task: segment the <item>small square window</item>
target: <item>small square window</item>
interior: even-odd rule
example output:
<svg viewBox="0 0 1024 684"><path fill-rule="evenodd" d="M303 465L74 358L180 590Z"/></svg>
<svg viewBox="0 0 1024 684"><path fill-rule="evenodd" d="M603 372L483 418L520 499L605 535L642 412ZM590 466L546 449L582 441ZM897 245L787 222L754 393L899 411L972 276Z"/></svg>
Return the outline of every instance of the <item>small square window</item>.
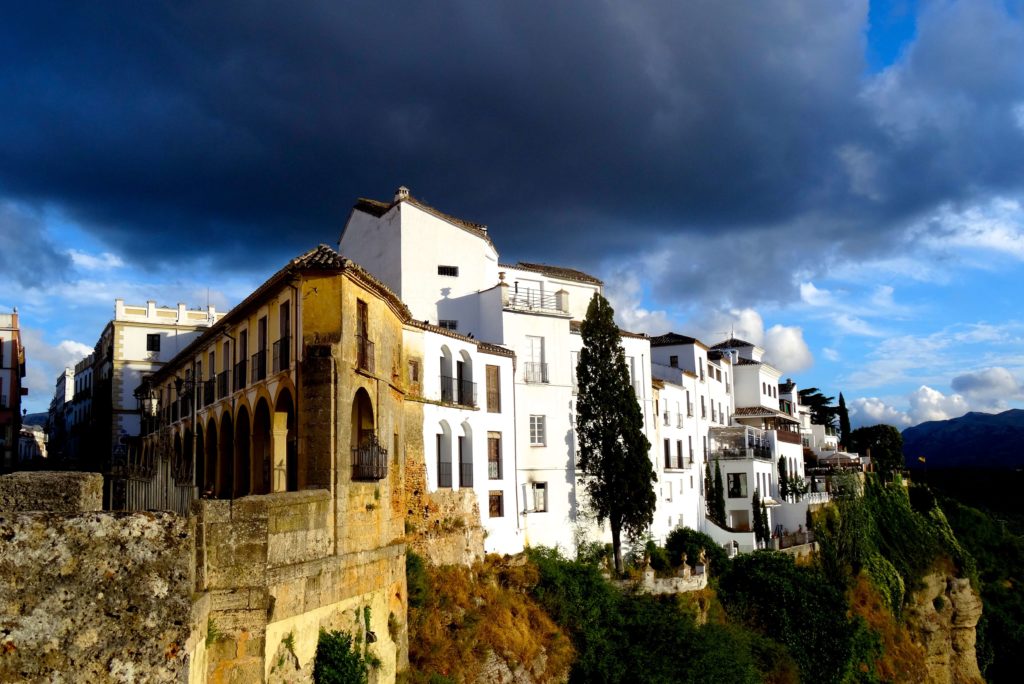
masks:
<svg viewBox="0 0 1024 684"><path fill-rule="evenodd" d="M539 512L547 512L547 490L546 483L532 483L533 498L534 506L534 511Z"/></svg>
<svg viewBox="0 0 1024 684"><path fill-rule="evenodd" d="M408 360L408 366L409 382L414 383L420 383L420 365L418 360Z"/></svg>
<svg viewBox="0 0 1024 684"><path fill-rule="evenodd" d="M438 321L438 326L445 329L455 331L458 329L458 324L457 320L446 319L442 319Z"/></svg>
<svg viewBox="0 0 1024 684"><path fill-rule="evenodd" d="M545 446L546 442L546 417L543 415L530 415L530 446Z"/></svg>
<svg viewBox="0 0 1024 684"><path fill-rule="evenodd" d="M678 356L676 355L671 355L669 361L669 365L672 367L678 367Z"/></svg>
<svg viewBox="0 0 1024 684"><path fill-rule="evenodd" d="M147 334L146 339L146 347L147 351L154 352L160 352L160 336L159 332L154 334Z"/></svg>
<svg viewBox="0 0 1024 684"><path fill-rule="evenodd" d="M438 275L442 276L455 277L459 276L459 267L450 265L438 265L437 270Z"/></svg>
<svg viewBox="0 0 1024 684"><path fill-rule="evenodd" d="M489 517L503 517L503 492L499 491L489 491Z"/></svg>

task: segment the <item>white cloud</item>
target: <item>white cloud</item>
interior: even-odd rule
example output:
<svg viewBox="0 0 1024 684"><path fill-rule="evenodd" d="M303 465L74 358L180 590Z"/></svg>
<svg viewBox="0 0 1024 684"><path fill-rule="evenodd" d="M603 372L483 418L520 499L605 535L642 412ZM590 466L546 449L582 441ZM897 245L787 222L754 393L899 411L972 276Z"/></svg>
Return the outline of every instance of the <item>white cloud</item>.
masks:
<svg viewBox="0 0 1024 684"><path fill-rule="evenodd" d="M874 337L880 337L884 334L866 321L859 317L844 313L832 316L832 321L840 331L847 334Z"/></svg>
<svg viewBox="0 0 1024 684"><path fill-rule="evenodd" d="M634 274L620 273L608 282L604 293L615 311L616 322L624 329L634 332L644 332L650 334L660 334L671 331L674 326L665 310L650 310L642 306L643 295L641 282Z"/></svg>
<svg viewBox="0 0 1024 684"><path fill-rule="evenodd" d="M911 425L912 421L907 413L903 412L878 397L867 397L865 398L857 398L850 402L849 409L852 424L856 426L862 426L882 423L894 425L898 427L906 427Z"/></svg>
<svg viewBox="0 0 1024 684"><path fill-rule="evenodd" d="M878 159L872 151L856 145L848 144L838 148L837 155L848 177L851 193L876 201L883 199L878 187Z"/></svg>
<svg viewBox="0 0 1024 684"><path fill-rule="evenodd" d="M1004 367L990 367L963 374L953 378L951 385L954 391L964 395L974 401L987 401L1002 405L1008 400L1016 399L1024 397L1024 389L1020 380Z"/></svg>
<svg viewBox="0 0 1024 684"><path fill-rule="evenodd" d="M819 289L811 282L802 282L800 285L800 292L801 300L805 303L812 306L832 306L834 303L831 293L827 290Z"/></svg>
<svg viewBox="0 0 1024 684"><path fill-rule="evenodd" d="M839 361L841 357L839 352L836 350L825 346L822 350L822 354L828 361L835 362Z"/></svg>
<svg viewBox="0 0 1024 684"><path fill-rule="evenodd" d="M107 270L124 266L123 260L118 256L109 252L104 252L98 255L91 254L75 249L71 249L67 253L75 266L82 269L91 271L102 270Z"/></svg>
<svg viewBox="0 0 1024 684"><path fill-rule="evenodd" d="M783 326L777 324L768 329L764 338L764 345L766 352L766 360L784 373L797 373L811 367L814 361L813 356L804 339L802 328L795 326Z"/></svg>
<svg viewBox="0 0 1024 684"><path fill-rule="evenodd" d="M21 331L26 357L26 373L25 384L29 389L29 395L25 401L30 412L42 411L46 409L53 394L56 377L65 367L70 367L93 351L93 347L78 341L66 339L56 344L52 344L46 341L41 329L30 327L22 327Z"/></svg>
<svg viewBox="0 0 1024 684"><path fill-rule="evenodd" d="M909 414L913 424L929 421L944 420L961 416L968 412L970 408L965 398L959 394L946 395L924 384L909 396L910 409Z"/></svg>

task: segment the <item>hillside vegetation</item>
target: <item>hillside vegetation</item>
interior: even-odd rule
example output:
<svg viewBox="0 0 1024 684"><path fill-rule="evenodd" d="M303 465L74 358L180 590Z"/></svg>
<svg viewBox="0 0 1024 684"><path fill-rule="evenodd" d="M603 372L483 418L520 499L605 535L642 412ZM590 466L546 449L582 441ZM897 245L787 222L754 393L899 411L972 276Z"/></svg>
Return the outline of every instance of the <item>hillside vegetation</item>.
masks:
<svg viewBox="0 0 1024 684"><path fill-rule="evenodd" d="M472 568L432 568L410 564L410 682L532 681L609 682L916 682L929 678L937 666L953 668L959 681L978 681L977 668L955 663L936 663L934 643L922 636L922 614L930 619L951 613L941 597L922 599L938 577L979 579L973 558L958 542L948 521L926 489L904 487L900 481L886 486L869 479L864 496L850 496L814 518L822 550L813 562L799 564L781 552L762 551L728 560L704 534L681 529L668 538L666 549L650 544L631 553L634 577L647 562L661 574L675 574L684 554L694 560L703 548L711 550L712 581L704 591L660 597L638 594L630 583L609 581L609 553L602 547L586 547L582 557L568 560L554 550L536 549L515 558L490 558Z"/></svg>

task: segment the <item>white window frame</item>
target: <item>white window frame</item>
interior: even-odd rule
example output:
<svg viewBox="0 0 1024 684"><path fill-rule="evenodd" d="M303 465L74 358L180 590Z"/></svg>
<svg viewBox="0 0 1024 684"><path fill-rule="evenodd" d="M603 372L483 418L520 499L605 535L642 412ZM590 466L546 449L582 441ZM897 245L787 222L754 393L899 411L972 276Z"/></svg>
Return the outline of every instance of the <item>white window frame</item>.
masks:
<svg viewBox="0 0 1024 684"><path fill-rule="evenodd" d="M546 446L546 415L531 414L529 423L530 437L530 446Z"/></svg>

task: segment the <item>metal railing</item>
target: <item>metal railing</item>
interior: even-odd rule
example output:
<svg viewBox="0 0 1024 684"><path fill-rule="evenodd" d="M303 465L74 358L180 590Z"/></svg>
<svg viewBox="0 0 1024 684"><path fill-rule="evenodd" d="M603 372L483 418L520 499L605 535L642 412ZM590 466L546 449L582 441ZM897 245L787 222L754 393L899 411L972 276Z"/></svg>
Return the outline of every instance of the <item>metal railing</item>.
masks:
<svg viewBox="0 0 1024 684"><path fill-rule="evenodd" d="M362 335L356 335L357 345L357 368L364 371L371 373L375 372L375 364L374 343L366 337Z"/></svg>
<svg viewBox="0 0 1024 684"><path fill-rule="evenodd" d="M687 404L687 416L689 417L693 417L694 413L694 407L692 402Z"/></svg>
<svg viewBox="0 0 1024 684"><path fill-rule="evenodd" d="M235 364L234 371L234 389L237 390L243 389L247 383L247 372L248 359L243 359L243 360Z"/></svg>
<svg viewBox="0 0 1024 684"><path fill-rule="evenodd" d="M459 476L460 488L469 488L473 487L473 463L464 461L460 463Z"/></svg>
<svg viewBox="0 0 1024 684"><path fill-rule="evenodd" d="M492 480L498 479L502 479L501 466L500 461L490 460L488 462L488 478Z"/></svg>
<svg viewBox="0 0 1024 684"><path fill-rule="evenodd" d="M215 381L212 379L201 382L202 392L202 406L207 406L213 403L215 399Z"/></svg>
<svg viewBox="0 0 1024 684"><path fill-rule="evenodd" d="M276 373L290 368L290 336L286 336L273 343L272 352L272 364L273 372Z"/></svg>
<svg viewBox="0 0 1024 684"><path fill-rule="evenodd" d="M762 446L758 447L748 447L744 449L726 448L717 449L712 454L712 458L720 458L724 460L757 459L771 462L772 458L770 448Z"/></svg>
<svg viewBox="0 0 1024 684"><path fill-rule="evenodd" d="M361 445L352 448L353 460L353 480L373 481L387 478L388 450L380 444L376 436L372 435Z"/></svg>
<svg viewBox="0 0 1024 684"><path fill-rule="evenodd" d="M266 351L264 348L254 353L251 359L251 378L254 383L265 379L267 374Z"/></svg>
<svg viewBox="0 0 1024 684"><path fill-rule="evenodd" d="M450 460L444 460L439 458L438 463L438 488L452 488L452 464Z"/></svg>
<svg viewBox="0 0 1024 684"><path fill-rule="evenodd" d="M524 381L528 383L548 383L548 363L526 362L524 365Z"/></svg>
<svg viewBox="0 0 1024 684"><path fill-rule="evenodd" d="M778 441L799 445L802 444L802 439L800 433L787 430L776 430L776 436Z"/></svg>
<svg viewBox="0 0 1024 684"><path fill-rule="evenodd" d="M666 412L663 412L663 422L664 426L669 426L670 424L670 414L668 411L664 411Z"/></svg>
<svg viewBox="0 0 1024 684"><path fill-rule="evenodd" d="M229 372L225 370L217 374L217 394L219 399L222 399L226 397L230 394L229 381Z"/></svg>
<svg viewBox="0 0 1024 684"><path fill-rule="evenodd" d="M563 313L568 313L559 303L556 295L544 293L542 290L524 288L509 293L506 307L511 309L524 310L528 310L555 311Z"/></svg>
<svg viewBox="0 0 1024 684"><path fill-rule="evenodd" d="M466 380L442 375L440 376L441 390L441 400L444 402L457 404L462 406L473 407L477 406L476 387L476 383Z"/></svg>
<svg viewBox="0 0 1024 684"><path fill-rule="evenodd" d="M677 428L683 428L684 426L684 418L682 414L677 414L677 418L676 425Z"/></svg>

